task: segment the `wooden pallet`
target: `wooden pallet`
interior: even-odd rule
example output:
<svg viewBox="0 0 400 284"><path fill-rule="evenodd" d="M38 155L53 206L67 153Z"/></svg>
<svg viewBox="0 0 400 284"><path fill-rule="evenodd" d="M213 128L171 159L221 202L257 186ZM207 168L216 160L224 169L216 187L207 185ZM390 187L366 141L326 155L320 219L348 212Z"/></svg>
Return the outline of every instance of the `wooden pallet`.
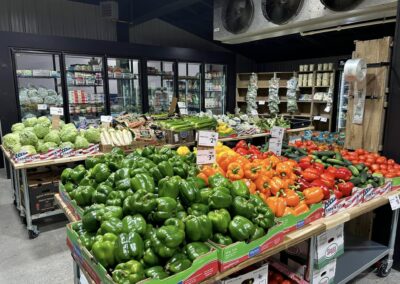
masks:
<svg viewBox="0 0 400 284"><path fill-rule="evenodd" d="M389 66L382 66L367 69L367 96L374 96L378 99L366 99L363 123L360 125L352 123L354 99L352 96L349 96L347 118L345 148L352 149L362 148L372 152L377 152L382 150L382 143L384 124L386 98L389 74ZM391 53L392 37L386 37L381 39L364 41L355 41L356 48L353 54L353 58L363 58L369 64L389 63L391 58ZM351 85L351 90L354 88Z"/></svg>

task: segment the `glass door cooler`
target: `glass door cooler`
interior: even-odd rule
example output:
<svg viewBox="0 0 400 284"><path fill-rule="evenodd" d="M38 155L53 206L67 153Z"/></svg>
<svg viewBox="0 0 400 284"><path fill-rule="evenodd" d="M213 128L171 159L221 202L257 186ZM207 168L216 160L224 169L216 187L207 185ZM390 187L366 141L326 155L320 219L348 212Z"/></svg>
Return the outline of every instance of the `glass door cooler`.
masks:
<svg viewBox="0 0 400 284"><path fill-rule="evenodd" d="M60 71L61 55L56 53L33 51L13 51L15 61L17 92L18 90L19 114L21 120L31 117L46 116L50 116L50 107L64 107L62 89L62 85Z"/></svg>
<svg viewBox="0 0 400 284"><path fill-rule="evenodd" d="M131 59L111 58L107 58L109 98L110 102L111 115L115 116L123 112L138 113L142 113L142 103L140 89L139 61Z"/></svg>
<svg viewBox="0 0 400 284"><path fill-rule="evenodd" d="M174 79L175 81L174 72L174 62L158 61L147 61L147 72L148 90L149 112L152 113L157 113L168 112L172 99L174 95Z"/></svg>
<svg viewBox="0 0 400 284"><path fill-rule="evenodd" d="M212 113L217 115L225 113L226 87L226 65L210 64L205 64L205 89L204 91L205 95L204 102L206 111L211 111Z"/></svg>
<svg viewBox="0 0 400 284"><path fill-rule="evenodd" d="M105 101L104 82L103 57L96 57L80 55L65 55L66 77L66 82L68 94L70 119L75 125L83 128L89 125L98 125L100 122L100 116L106 114Z"/></svg>
<svg viewBox="0 0 400 284"><path fill-rule="evenodd" d="M201 112L201 64L197 63L184 63L180 62L182 63L178 63L178 94L179 102L184 102L187 108L188 114L193 114Z"/></svg>

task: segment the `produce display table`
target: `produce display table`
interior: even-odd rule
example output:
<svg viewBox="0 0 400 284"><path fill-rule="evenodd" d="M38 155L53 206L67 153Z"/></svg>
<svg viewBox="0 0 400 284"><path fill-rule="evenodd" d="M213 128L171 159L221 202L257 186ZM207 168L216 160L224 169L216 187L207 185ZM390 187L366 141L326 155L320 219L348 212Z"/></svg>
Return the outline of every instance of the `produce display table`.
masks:
<svg viewBox="0 0 400 284"><path fill-rule="evenodd" d="M314 255L315 244L317 236L325 231L347 222L364 214L372 211L377 208L387 204L390 196L399 194L399 191L392 191L383 196L379 196L369 201L331 216L319 219L297 230L287 234L283 242L266 251L255 256L235 266L208 279L203 282L210 284L222 279L244 268L248 267L269 257L304 241L310 239L310 250L309 255ZM383 263L381 269L385 269L386 273L391 270L394 246L399 213L399 210L394 210L392 220L391 237L388 246L384 246L371 241L361 241L358 239L352 240L352 245L342 256L337 259L337 265L335 283L346 283L378 261L387 256L387 260ZM55 200L65 213L71 222L76 220L70 212L58 193ZM75 278L79 280L79 269L83 271L85 270L74 261L75 265L74 268ZM312 272L314 265L314 257L309 257L310 276ZM88 278L89 282L93 284L92 279Z"/></svg>

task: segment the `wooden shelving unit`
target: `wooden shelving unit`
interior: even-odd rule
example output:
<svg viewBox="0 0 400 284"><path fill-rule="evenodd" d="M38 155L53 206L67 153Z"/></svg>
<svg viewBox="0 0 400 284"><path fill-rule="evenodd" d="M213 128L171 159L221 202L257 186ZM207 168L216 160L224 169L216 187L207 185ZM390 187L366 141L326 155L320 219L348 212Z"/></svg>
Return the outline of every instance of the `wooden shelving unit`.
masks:
<svg viewBox="0 0 400 284"><path fill-rule="evenodd" d="M258 88L257 93L258 111L260 116L269 116L268 106L269 80L275 77L280 79L279 84L280 85L279 90L280 103L279 108L282 115L292 118L308 119L312 121L315 129L331 131L332 109L329 113L323 112L328 102L320 100L315 100L314 97L316 93L321 92L328 93L330 87L334 88L335 74L335 70L330 70L323 71L289 72L265 72L257 73L258 77ZM237 73L236 106L240 108L241 112L245 112L246 108L246 96L250 77L252 73ZM299 81L297 92L298 99L297 101L299 112L295 113L287 113L287 100L286 96L287 90L287 81L294 76L299 79ZM324 85L317 81L318 74L321 74L321 78L323 73L329 73L324 76L329 78L328 83ZM305 77L306 75L308 79L309 74L312 74L312 84L303 86L303 81L300 82L300 79ZM310 94L310 99L302 100L300 98L302 94ZM322 117L322 121L317 118ZM317 120L313 120L316 116Z"/></svg>

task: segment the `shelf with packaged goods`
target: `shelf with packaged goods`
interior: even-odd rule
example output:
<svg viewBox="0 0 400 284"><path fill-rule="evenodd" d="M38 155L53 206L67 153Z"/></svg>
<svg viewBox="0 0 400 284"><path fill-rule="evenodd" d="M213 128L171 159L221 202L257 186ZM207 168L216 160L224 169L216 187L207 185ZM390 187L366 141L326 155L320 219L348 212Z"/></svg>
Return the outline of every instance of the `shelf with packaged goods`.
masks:
<svg viewBox="0 0 400 284"><path fill-rule="evenodd" d="M66 72L77 73L89 73L91 74L102 73L102 70L98 71L88 70L66 70Z"/></svg>
<svg viewBox="0 0 400 284"><path fill-rule="evenodd" d="M69 84L66 86L71 87L102 87L105 85L101 84Z"/></svg>
<svg viewBox="0 0 400 284"><path fill-rule="evenodd" d="M17 76L18 79L61 79L60 77L54 76Z"/></svg>

